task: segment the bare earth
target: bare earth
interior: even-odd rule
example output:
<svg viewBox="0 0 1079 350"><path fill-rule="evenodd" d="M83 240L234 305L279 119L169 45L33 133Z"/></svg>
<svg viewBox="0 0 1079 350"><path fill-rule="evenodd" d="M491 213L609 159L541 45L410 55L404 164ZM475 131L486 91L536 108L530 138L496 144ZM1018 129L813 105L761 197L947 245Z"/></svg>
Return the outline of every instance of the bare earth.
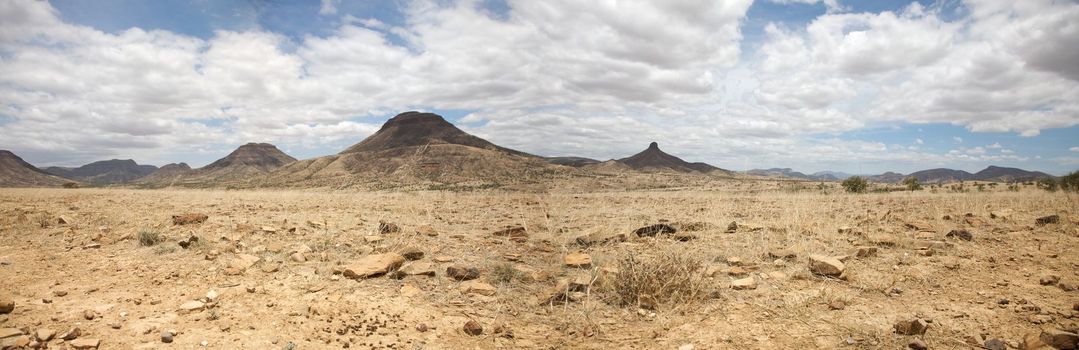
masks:
<svg viewBox="0 0 1079 350"><path fill-rule="evenodd" d="M29 337L42 328L62 333L78 326L81 339L100 339L100 349L186 348L259 349L370 348L417 349L501 348L672 349L691 344L697 349L735 348L744 349L806 348L899 349L918 338L934 349L975 348L996 337L1013 349L1024 345L1024 336L1054 329L1077 331L1079 294L1079 196L1028 189L1018 192L843 194L812 191L743 191L719 188L577 194L478 192L376 192L75 189L0 189L0 299L14 300L14 312L0 316L0 329L13 328ZM341 270L369 255L396 252L417 247L424 256L406 264L431 266L437 276L350 278ZM623 297L627 278L661 279L685 275L691 282L658 295L638 295L630 303ZM810 253L845 259L843 278L810 273ZM638 237L635 228L664 222L680 229L676 234ZM929 324L923 336L897 334L893 325L918 318ZM479 268L479 279L464 283L446 276L450 265ZM580 250L591 257L591 267L566 267L565 257ZM206 213L206 222L174 226L172 215ZM627 263L629 256L642 266L671 265L653 276ZM165 240L150 246L140 245L140 235L156 231ZM470 320L483 327L480 335L466 334L462 327ZM973 235L969 241L945 235L961 227ZM523 226L524 234L493 235L508 226ZM1036 217L1058 214L1060 222L1036 225ZM259 258L250 268L238 262L242 253ZM732 281L746 278L756 286L732 289ZM380 232L380 221L397 225L400 232ZM162 343L162 331L176 331L172 344ZM64 348L72 342L53 339L48 348ZM184 249L177 243L193 235L199 239ZM857 246L866 246L864 256L850 255ZM578 243L581 235L591 235L594 244Z"/></svg>

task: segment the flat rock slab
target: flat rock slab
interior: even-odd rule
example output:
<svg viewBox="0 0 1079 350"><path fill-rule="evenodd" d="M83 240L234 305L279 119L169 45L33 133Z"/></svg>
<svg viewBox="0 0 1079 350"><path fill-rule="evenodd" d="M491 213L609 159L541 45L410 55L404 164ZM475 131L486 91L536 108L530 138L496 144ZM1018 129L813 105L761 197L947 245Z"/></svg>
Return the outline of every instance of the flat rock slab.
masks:
<svg viewBox="0 0 1079 350"><path fill-rule="evenodd" d="M345 266L343 271L343 275L348 278L357 279L374 277L386 274L398 268L407 260L399 254L393 253L386 253L384 254L369 255Z"/></svg>

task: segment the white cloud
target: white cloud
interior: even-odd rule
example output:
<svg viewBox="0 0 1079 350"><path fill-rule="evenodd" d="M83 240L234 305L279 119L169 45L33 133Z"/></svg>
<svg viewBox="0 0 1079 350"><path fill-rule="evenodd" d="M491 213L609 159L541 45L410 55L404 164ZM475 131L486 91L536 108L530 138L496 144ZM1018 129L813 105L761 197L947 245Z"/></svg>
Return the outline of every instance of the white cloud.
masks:
<svg viewBox="0 0 1079 350"><path fill-rule="evenodd" d="M998 142L987 146L986 147L986 148L991 149L1001 149L1002 147L1002 145Z"/></svg>
<svg viewBox="0 0 1079 350"><path fill-rule="evenodd" d="M962 143L963 141L963 139L961 137L957 136L953 136L952 139L954 143Z"/></svg>
<svg viewBox="0 0 1079 350"><path fill-rule="evenodd" d="M921 145L925 143L924 142L921 138L916 138L915 140L915 144Z"/></svg>
<svg viewBox="0 0 1079 350"><path fill-rule="evenodd" d="M1069 148L1070 151L1075 152L1079 152L1079 147L1073 147Z"/></svg>
<svg viewBox="0 0 1079 350"><path fill-rule="evenodd" d="M797 3L806 4L816 4L821 3L825 5L829 12L837 11L845 9L840 5L838 0L767 0L774 3L783 4L793 4Z"/></svg>
<svg viewBox="0 0 1079 350"><path fill-rule="evenodd" d="M337 6L340 2L340 0L321 0L319 14L325 16L338 14Z"/></svg>

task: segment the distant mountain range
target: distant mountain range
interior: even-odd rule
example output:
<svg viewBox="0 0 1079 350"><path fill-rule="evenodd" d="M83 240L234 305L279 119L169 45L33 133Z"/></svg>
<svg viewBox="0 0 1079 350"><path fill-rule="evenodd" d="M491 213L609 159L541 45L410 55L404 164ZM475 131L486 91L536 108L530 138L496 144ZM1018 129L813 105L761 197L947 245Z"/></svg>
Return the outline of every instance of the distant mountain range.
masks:
<svg viewBox="0 0 1079 350"><path fill-rule="evenodd" d="M54 175L95 185L102 185L122 183L131 181L148 175L158 170L157 166L149 165L139 165L134 160L128 159L124 160L114 159L112 160L98 161L78 167L48 167L41 169L46 172Z"/></svg>
<svg viewBox="0 0 1079 350"><path fill-rule="evenodd" d="M888 172L877 175L865 175L868 181L882 183L897 183L908 177L913 177L923 183L939 183L965 181L982 181L1005 182L1030 181L1046 178L1053 178L1053 176L1042 172L1029 171L1021 169L995 166L990 166L985 169L973 174L962 170L939 168L919 171L906 175L894 172ZM838 172L823 171L808 175L788 168L773 168L771 169L754 169L744 172L750 175L826 181L842 180L855 175Z"/></svg>

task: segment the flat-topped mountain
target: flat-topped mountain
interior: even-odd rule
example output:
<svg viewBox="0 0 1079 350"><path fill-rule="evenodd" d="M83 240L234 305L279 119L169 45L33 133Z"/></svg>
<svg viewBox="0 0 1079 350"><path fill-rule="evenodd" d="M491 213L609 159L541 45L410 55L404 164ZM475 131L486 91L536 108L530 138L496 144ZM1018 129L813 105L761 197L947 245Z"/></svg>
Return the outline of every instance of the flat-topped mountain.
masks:
<svg viewBox="0 0 1079 350"><path fill-rule="evenodd" d="M254 170L258 172L268 172L297 160L281 151L274 145L267 143L249 143L239 147L228 155L200 169L203 171L213 171L225 169L237 170L247 172L248 169Z"/></svg>
<svg viewBox="0 0 1079 350"><path fill-rule="evenodd" d="M1030 181L1053 177L1054 176L1041 172L1035 171L1031 171L1015 168L990 166L972 175L974 179L985 181L1010 182L1019 181Z"/></svg>
<svg viewBox="0 0 1079 350"><path fill-rule="evenodd" d="M11 152L6 150L0 150L0 187L50 187L59 186L72 181L48 173L24 161L23 159Z"/></svg>
<svg viewBox="0 0 1079 350"><path fill-rule="evenodd" d="M116 159L93 162L79 167L70 168L68 167L49 167L42 169L48 173L66 178L97 185L114 184L127 182L138 179L152 173L158 169L155 165L139 165L134 160L128 159L124 160Z"/></svg>
<svg viewBox="0 0 1079 350"><path fill-rule="evenodd" d="M701 172L705 173L722 169L700 162L693 163L687 162L677 157L664 152L660 150L657 142L651 142L647 149L630 157L619 159L617 161L628 166L634 170L657 171L696 172Z"/></svg>
<svg viewBox="0 0 1079 350"><path fill-rule="evenodd" d="M536 182L539 177L565 172L566 168L549 164L542 158L515 150L499 146L461 130L438 115L433 113L405 112L391 118L375 133L358 143L335 155L299 161L272 172L266 182L273 186L306 185L340 187L367 186L374 183L397 185L414 185L470 182L508 184Z"/></svg>

